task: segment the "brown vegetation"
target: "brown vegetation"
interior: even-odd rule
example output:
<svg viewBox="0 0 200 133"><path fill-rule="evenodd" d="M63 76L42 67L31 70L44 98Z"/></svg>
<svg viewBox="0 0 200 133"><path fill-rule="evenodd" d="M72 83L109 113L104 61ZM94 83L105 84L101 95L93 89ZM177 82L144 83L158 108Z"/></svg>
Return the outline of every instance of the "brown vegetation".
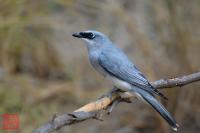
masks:
<svg viewBox="0 0 200 133"><path fill-rule="evenodd" d="M71 111L102 95L109 87L100 76L92 70L88 62L85 47L82 43L74 40L71 36L73 32L90 29L94 29L99 30L105 33L118 45L123 49L141 70L151 81L163 78L171 78L199 71L200 65L200 40L199 36L200 26L200 4L198 0L189 1L181 0L119 0L103 0L101 1L89 0L0 0L0 107L0 114L7 113L19 113L21 120L21 127L19 131L23 133L31 132L33 128L38 126L47 120L56 112L60 114ZM89 133L100 132L113 132L118 133L141 132L171 132L166 123L150 108L135 100L132 106L124 104L118 106L111 116L112 118L101 123L93 121L89 121L75 125L59 130L58 133L67 132L85 132ZM163 103L175 117L181 126L180 132L200 132L200 106L199 89L200 83L197 82L189 86L186 86L181 89L173 89L163 90L170 100L166 103L164 100Z"/></svg>

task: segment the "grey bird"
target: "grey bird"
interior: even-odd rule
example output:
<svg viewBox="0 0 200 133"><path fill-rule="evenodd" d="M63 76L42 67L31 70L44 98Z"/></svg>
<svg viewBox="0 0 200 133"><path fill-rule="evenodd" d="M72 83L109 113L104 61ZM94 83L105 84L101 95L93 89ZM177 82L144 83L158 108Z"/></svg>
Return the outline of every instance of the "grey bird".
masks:
<svg viewBox="0 0 200 133"><path fill-rule="evenodd" d="M92 31L86 31L75 33L71 36L77 37L75 38L80 38L86 41L86 45L88 50L89 59L92 66L101 74L108 80L113 84L113 86L121 90L130 92L134 95L139 99L150 105L165 119L172 128L173 130L177 131L177 129L178 125L176 121L172 116L165 108L161 103L156 100L154 95L156 95L160 96L165 99L167 99L166 97L150 84L146 77L144 76L130 60L122 50L112 43L110 39L107 36L100 32L90 30Z"/></svg>

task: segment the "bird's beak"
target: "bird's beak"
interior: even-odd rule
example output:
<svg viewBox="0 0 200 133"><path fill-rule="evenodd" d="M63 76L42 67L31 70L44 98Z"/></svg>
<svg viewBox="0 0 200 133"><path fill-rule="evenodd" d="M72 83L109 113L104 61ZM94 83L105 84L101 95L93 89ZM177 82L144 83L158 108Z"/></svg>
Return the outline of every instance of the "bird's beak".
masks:
<svg viewBox="0 0 200 133"><path fill-rule="evenodd" d="M83 36L79 33L73 33L72 36L79 38L83 38Z"/></svg>

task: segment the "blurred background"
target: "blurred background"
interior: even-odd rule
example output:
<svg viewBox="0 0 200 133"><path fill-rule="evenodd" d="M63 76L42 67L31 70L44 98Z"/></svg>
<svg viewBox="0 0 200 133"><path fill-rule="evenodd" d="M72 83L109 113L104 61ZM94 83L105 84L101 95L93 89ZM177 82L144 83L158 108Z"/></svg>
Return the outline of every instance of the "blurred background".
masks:
<svg viewBox="0 0 200 133"><path fill-rule="evenodd" d="M100 75L95 72L89 64L87 57L87 52L83 42L70 36L74 32L91 29L101 31L107 35L120 47L124 50L151 82L163 78L171 78L200 71L200 0L194 0L100 0L102 1L89 0L0 0L0 114L9 113L19 113L21 122L20 133L27 133L32 131L36 127L51 119L56 112L59 114L72 111L91 101L98 99L101 95L106 93L111 88ZM172 132L170 128L167 124L153 109L139 101L135 100L130 104L123 103L118 106L111 115L104 118L105 121L101 122L94 120L90 120L70 126L62 128L58 133L111 133L165 133ZM178 132L185 133L191 132L196 133L200 132L200 81L186 86L168 89L161 91L170 99L167 101L161 101L178 121L180 127Z"/></svg>

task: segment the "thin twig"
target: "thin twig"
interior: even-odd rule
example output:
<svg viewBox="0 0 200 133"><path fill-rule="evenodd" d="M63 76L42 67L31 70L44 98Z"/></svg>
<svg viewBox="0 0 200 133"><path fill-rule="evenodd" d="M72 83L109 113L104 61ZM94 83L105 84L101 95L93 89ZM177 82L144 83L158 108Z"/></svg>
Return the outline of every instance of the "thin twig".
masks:
<svg viewBox="0 0 200 133"><path fill-rule="evenodd" d="M200 80L200 72L196 72L198 73L195 73L185 76L175 78L169 79L162 79L151 83L154 87L158 89L171 88L178 86L180 87L186 85Z"/></svg>

